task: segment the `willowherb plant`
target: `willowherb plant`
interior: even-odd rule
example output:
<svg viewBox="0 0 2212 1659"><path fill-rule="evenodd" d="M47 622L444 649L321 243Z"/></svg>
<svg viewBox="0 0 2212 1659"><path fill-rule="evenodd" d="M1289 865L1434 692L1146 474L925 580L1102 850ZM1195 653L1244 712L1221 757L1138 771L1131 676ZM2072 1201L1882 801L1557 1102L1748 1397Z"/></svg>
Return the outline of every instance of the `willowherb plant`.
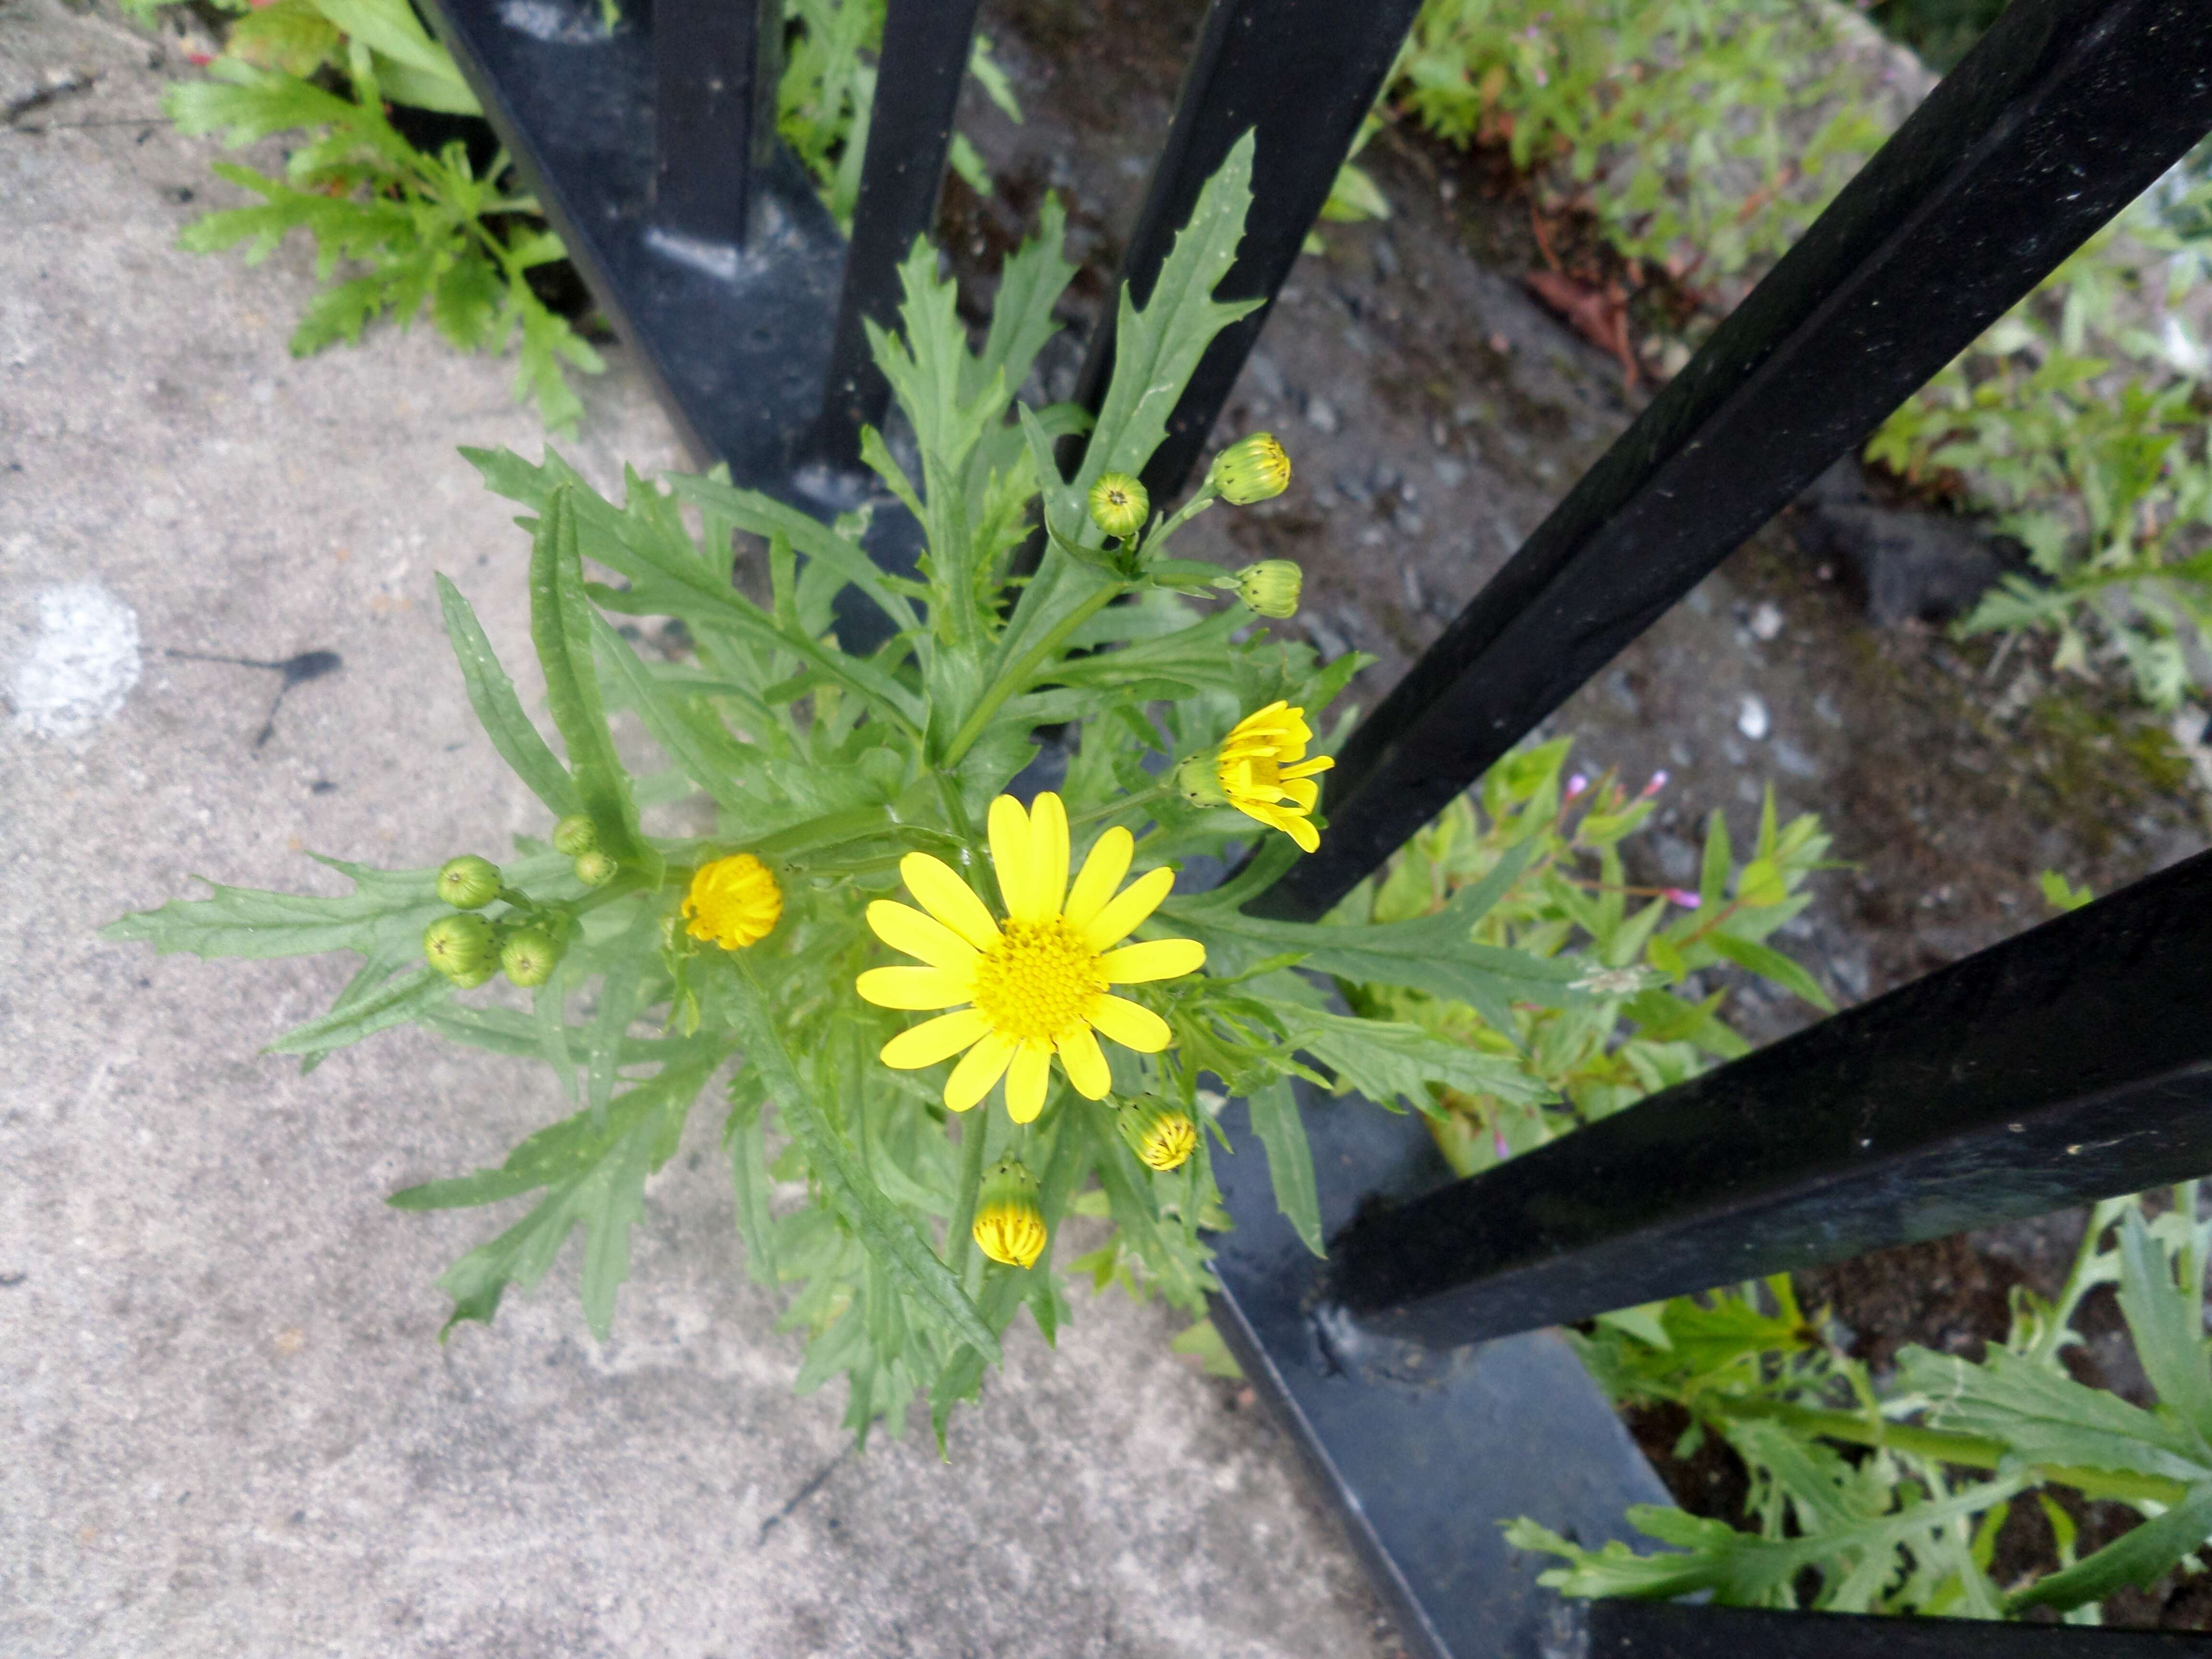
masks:
<svg viewBox="0 0 2212 1659"><path fill-rule="evenodd" d="M434 872L331 864L356 884L340 898L218 890L115 923L109 936L218 957L355 951L366 960L330 1012L271 1044L308 1061L401 1022L545 1065L573 1109L489 1169L396 1194L403 1209L535 1200L519 1220L445 1273L454 1322L491 1319L508 1285L533 1285L580 1224L586 1321L607 1333L646 1178L675 1152L696 1102L715 1086L750 1272L797 1290L788 1316L811 1340L799 1385L849 1378L851 1427L900 1426L923 1390L940 1437L1024 1306L1049 1338L1068 1312L1050 1257L1072 1204L1106 1215L1121 1267L1194 1311L1210 1284L1202 1224L1218 1224L1205 1073L1247 1101L1283 1207L1319 1250L1313 1170L1286 1079L1324 1075L1382 1097L1410 1079L1455 1076L1462 1051L1419 1030L1382 1033L1334 1012L1297 968L1475 1003L1578 1004L1573 967L1473 943L1480 894L1396 925L1305 926L1254 920L1239 911L1320 832L1312 726L1358 664L1268 636L1258 619L1295 605L1296 575L1276 563L1235 574L1172 556L1176 529L1216 503L1261 501L1288 485L1290 459L1266 434L1233 444L1180 507L1155 512L1137 480L1206 343L1254 303L1217 301L1249 204L1249 137L1206 189L1144 309L1121 298L1114 379L1099 415L1012 404L1068 277L1057 206L1006 267L988 337L973 349L926 247L904 264L903 331L874 344L915 437L918 477L870 430L863 454L927 535L918 580L878 570L860 550L865 514L830 524L711 477L630 478L617 505L556 458L473 453L489 484L530 509L532 628L565 760L529 719L460 592L441 579L441 601L471 700L499 753L546 805L551 834L501 865L466 854ZM672 617L696 647L693 661L647 662L607 615ZM1257 856L1221 889L1171 898L1179 862L1257 841ZM609 709L635 714L672 770L634 781L616 756ZM711 834L653 834L640 805L701 792L714 808ZM832 605L846 593L884 619L890 637L866 653L841 647ZM1045 726L1064 727L1065 775L1052 787L1017 786ZM766 603L732 585L734 532L766 542ZM531 992L530 1010L459 994L500 975ZM1071 478L1053 460L1054 440L1091 426L1084 461ZM1025 580L1012 566L1036 521L1044 551ZM805 1203L779 1206L776 1182L804 1182Z"/></svg>

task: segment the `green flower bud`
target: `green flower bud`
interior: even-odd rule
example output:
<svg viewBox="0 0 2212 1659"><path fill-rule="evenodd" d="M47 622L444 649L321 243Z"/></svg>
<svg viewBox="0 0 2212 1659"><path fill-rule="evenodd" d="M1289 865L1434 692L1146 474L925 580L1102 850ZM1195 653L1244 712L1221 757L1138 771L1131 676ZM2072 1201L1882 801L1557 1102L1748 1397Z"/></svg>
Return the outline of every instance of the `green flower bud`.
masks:
<svg viewBox="0 0 2212 1659"><path fill-rule="evenodd" d="M1116 1127L1121 1138L1143 1164L1155 1171L1168 1172L1181 1167L1197 1149L1199 1129L1191 1115L1156 1095L1146 1095L1125 1103L1116 1114Z"/></svg>
<svg viewBox="0 0 2212 1659"><path fill-rule="evenodd" d="M483 916L469 911L440 917L429 924L422 936L425 957L437 969L459 984L480 984L496 968L498 957L493 927Z"/></svg>
<svg viewBox="0 0 2212 1659"><path fill-rule="evenodd" d="M592 820L585 815L575 814L562 817L556 825L551 836L552 845L557 852L572 859L577 859L599 849L596 830Z"/></svg>
<svg viewBox="0 0 2212 1659"><path fill-rule="evenodd" d="M1281 559L1267 559L1248 565L1237 573L1237 589L1243 603L1257 615L1276 619L1287 619L1297 612L1302 588L1302 569L1295 562Z"/></svg>
<svg viewBox="0 0 2212 1659"><path fill-rule="evenodd" d="M1048 1231L1038 1198L1039 1182L1020 1160L1009 1157L1001 1159L986 1176L981 1186L971 1234L984 1255L994 1261L1026 1269L1036 1262L1048 1242ZM971 1125L969 1133L982 1133L982 1125Z"/></svg>
<svg viewBox="0 0 2212 1659"><path fill-rule="evenodd" d="M1089 490L1088 505L1092 521L1109 536L1125 541L1138 533L1146 522L1150 508L1148 493L1139 479L1124 473L1110 472L1102 474Z"/></svg>
<svg viewBox="0 0 2212 1659"><path fill-rule="evenodd" d="M1176 787L1192 805L1201 806L1218 806L1229 804L1229 797L1221 786L1218 776L1219 766L1218 752L1210 750L1189 757L1180 764L1176 775Z"/></svg>
<svg viewBox="0 0 2212 1659"><path fill-rule="evenodd" d="M451 981L457 989L470 989L481 986L493 978L498 970L496 960L487 962L465 973L449 975Z"/></svg>
<svg viewBox="0 0 2212 1659"><path fill-rule="evenodd" d="M1291 476L1291 461L1285 451L1271 434L1258 432L1218 453L1209 469L1207 483L1224 499L1236 505L1249 505L1279 496L1286 489Z"/></svg>
<svg viewBox="0 0 2212 1659"><path fill-rule="evenodd" d="M577 857L574 861L574 874L587 886L599 886L611 879L618 872L619 866L616 860L603 853L594 849Z"/></svg>
<svg viewBox="0 0 2212 1659"><path fill-rule="evenodd" d="M500 953L500 967L514 984L526 988L544 985L552 975L562 955L558 945L548 932L536 927L526 927L509 936Z"/></svg>
<svg viewBox="0 0 2212 1659"><path fill-rule="evenodd" d="M459 910L475 910L492 902L501 890L500 869L488 860L474 855L465 855L447 860L440 870L435 882L439 897Z"/></svg>

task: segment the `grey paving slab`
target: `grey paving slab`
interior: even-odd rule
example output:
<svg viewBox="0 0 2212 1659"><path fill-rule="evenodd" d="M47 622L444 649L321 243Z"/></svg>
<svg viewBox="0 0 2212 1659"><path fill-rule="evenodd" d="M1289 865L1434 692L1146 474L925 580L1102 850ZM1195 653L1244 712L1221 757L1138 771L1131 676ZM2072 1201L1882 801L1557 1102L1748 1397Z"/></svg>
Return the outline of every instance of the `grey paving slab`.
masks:
<svg viewBox="0 0 2212 1659"><path fill-rule="evenodd" d="M431 337L377 331L364 349L295 362L283 342L309 284L301 249L255 270L173 252L176 228L212 198L205 150L153 121L160 76L122 26L40 0L0 0L0 77L15 113L0 132L0 1651L15 1659L75 1656L516 1655L1365 1656L1390 1650L1357 1568L1266 1424L1164 1352L1172 1319L1115 1298L1085 1305L1056 1358L1030 1332L942 1464L921 1431L848 1455L835 1400L791 1395L799 1347L743 1275L710 1120L655 1182L611 1342L584 1333L568 1270L441 1348L434 1273L486 1229L485 1216L401 1216L380 1202L397 1186L486 1163L559 1108L529 1071L398 1034L342 1054L310 1077L256 1048L336 991L342 962L214 965L97 941L100 922L185 890L193 873L267 886L324 882L302 850L416 865L543 825L475 731L435 622L434 570L462 582L512 663L524 659L523 542L455 451L463 441L536 447L535 420L507 402L506 365L458 359ZM676 459L667 426L618 357L570 452L596 477ZM267 660L333 651L343 666L290 691L261 744L277 676L171 652Z"/></svg>

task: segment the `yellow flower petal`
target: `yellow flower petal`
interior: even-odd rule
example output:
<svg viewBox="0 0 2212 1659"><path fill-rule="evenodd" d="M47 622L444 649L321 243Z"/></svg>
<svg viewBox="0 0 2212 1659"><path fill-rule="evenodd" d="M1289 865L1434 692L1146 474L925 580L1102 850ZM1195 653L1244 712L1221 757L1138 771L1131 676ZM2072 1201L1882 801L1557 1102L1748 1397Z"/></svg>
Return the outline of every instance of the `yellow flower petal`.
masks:
<svg viewBox="0 0 2212 1659"><path fill-rule="evenodd" d="M1079 1025L1060 1037L1055 1046L1073 1086L1087 1099L1097 1100L1103 1097L1112 1086L1110 1068L1089 1027Z"/></svg>
<svg viewBox="0 0 2212 1659"><path fill-rule="evenodd" d="M1288 834L1303 852L1309 854L1317 851L1320 842L1319 833L1307 817L1285 815L1277 826Z"/></svg>
<svg viewBox="0 0 2212 1659"><path fill-rule="evenodd" d="M862 999L878 1006L902 1010L933 1010L946 1008L972 1000L971 983L964 976L933 967L892 967L868 970L859 975L855 988Z"/></svg>
<svg viewBox="0 0 2212 1659"><path fill-rule="evenodd" d="M970 1008L945 1014L903 1031L886 1043L879 1054L883 1063L895 1069L917 1069L938 1063L987 1036L988 1022Z"/></svg>
<svg viewBox="0 0 2212 1659"><path fill-rule="evenodd" d="M1336 760L1332 757L1324 756L1304 761L1296 765L1282 768L1279 775L1285 778L1299 778L1318 774L1334 768Z"/></svg>
<svg viewBox="0 0 2212 1659"><path fill-rule="evenodd" d="M942 923L920 911L893 901L873 901L866 913L870 927L884 943L935 967L965 977L971 975L979 957L975 948Z"/></svg>
<svg viewBox="0 0 2212 1659"><path fill-rule="evenodd" d="M1204 965L1206 948L1199 941L1175 939L1139 943L1105 953L1099 959L1098 967L1109 984L1134 983L1169 979L1193 973Z"/></svg>
<svg viewBox="0 0 2212 1659"><path fill-rule="evenodd" d="M1079 932L1092 950L1103 951L1118 942L1152 914L1172 890L1176 872L1163 866L1139 878L1106 905Z"/></svg>
<svg viewBox="0 0 2212 1659"><path fill-rule="evenodd" d="M1002 899L1011 920L1034 921L1042 919L1036 897L1040 885L1033 868L1031 826L1021 805L1010 796L1001 795L994 799L988 812L988 840Z"/></svg>
<svg viewBox="0 0 2212 1659"><path fill-rule="evenodd" d="M1091 850L1066 900L1062 915L1069 927L1080 932L1108 902L1127 872L1133 851L1133 838L1127 830L1116 825L1103 833Z"/></svg>
<svg viewBox="0 0 2212 1659"><path fill-rule="evenodd" d="M1070 849L1069 827L1062 800L1054 792L1042 792L1032 799L1030 811L1034 874L1038 886L1034 898L1039 920L1060 913L1067 885Z"/></svg>
<svg viewBox="0 0 2212 1659"><path fill-rule="evenodd" d="M1040 1114L1047 1095L1052 1047L1042 1043L1024 1043L1014 1051L1006 1076L1006 1102L1010 1117L1017 1123L1028 1123Z"/></svg>
<svg viewBox="0 0 2212 1659"><path fill-rule="evenodd" d="M1115 1042L1140 1053L1158 1053L1169 1046L1172 1034L1165 1021L1149 1010L1127 1000L1109 994L1101 994L1091 1012L1090 1020L1097 1030Z"/></svg>
<svg viewBox="0 0 2212 1659"><path fill-rule="evenodd" d="M988 950L1000 941L1000 927L985 905L957 872L942 860L922 852L907 854L899 866L907 887L925 910L978 950Z"/></svg>
<svg viewBox="0 0 2212 1659"><path fill-rule="evenodd" d="M948 1079L944 1091L945 1104L956 1113L971 1109L988 1094L1006 1070L1017 1046L1013 1041L986 1030L969 1049ZM946 1020L962 1017L956 1014L941 1017Z"/></svg>
<svg viewBox="0 0 2212 1659"><path fill-rule="evenodd" d="M1287 799L1294 802L1301 812L1310 812L1317 803L1320 793L1318 785L1305 778L1285 778L1276 793L1278 799Z"/></svg>

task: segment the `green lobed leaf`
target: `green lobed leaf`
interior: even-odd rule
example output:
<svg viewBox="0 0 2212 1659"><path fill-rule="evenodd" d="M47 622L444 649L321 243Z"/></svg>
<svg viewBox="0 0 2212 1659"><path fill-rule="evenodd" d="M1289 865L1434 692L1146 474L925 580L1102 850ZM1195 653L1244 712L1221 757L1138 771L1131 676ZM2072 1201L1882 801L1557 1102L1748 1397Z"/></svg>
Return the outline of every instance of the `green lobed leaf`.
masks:
<svg viewBox="0 0 2212 1659"><path fill-rule="evenodd" d="M573 492L564 486L554 490L533 538L530 578L532 638L546 677L549 708L568 750L570 772L585 811L592 818L603 850L623 863L659 862L642 842L629 781L608 731L592 659L591 607L584 593Z"/></svg>
<svg viewBox="0 0 2212 1659"><path fill-rule="evenodd" d="M404 1211L465 1207L497 1202L544 1188L548 1194L521 1221L453 1264L436 1282L453 1297L453 1310L441 1332L441 1340L463 1319L490 1322L509 1284L528 1291L544 1276L575 1226L586 1229L581 1299L587 1324L596 1339L607 1339L619 1285L628 1277L629 1230L642 1213L644 1182L674 1154L692 1101L720 1060L718 1053L671 1067L617 1098L602 1118L586 1109L541 1130L517 1146L499 1168L394 1193L386 1202Z"/></svg>
<svg viewBox="0 0 2212 1659"><path fill-rule="evenodd" d="M1371 1102L1387 1106L1395 1098L1425 1114L1438 1109L1426 1086L1431 1082L1469 1093L1489 1095L1517 1105L1551 1103L1558 1097L1510 1056L1486 1053L1433 1036L1415 1024L1344 1016L1278 1003L1294 1035L1296 1046L1337 1073L1340 1091L1352 1089Z"/></svg>
<svg viewBox="0 0 2212 1659"><path fill-rule="evenodd" d="M583 811L583 801L572 778L530 720L468 601L441 573L436 578L441 606L448 637L462 671L470 702L494 747L507 765L557 818Z"/></svg>
<svg viewBox="0 0 2212 1659"><path fill-rule="evenodd" d="M1287 1079L1281 1079L1247 1097L1252 1127L1266 1152L1278 1206L1311 1254L1326 1256L1321 1229L1316 1180L1311 1154L1292 1086Z"/></svg>
<svg viewBox="0 0 2212 1659"><path fill-rule="evenodd" d="M809 1167L830 1202L854 1229L872 1257L881 1261L902 1287L953 1334L995 1364L1000 1359L998 1340L962 1287L907 1216L885 1197L801 1079L773 1024L765 998L744 963L739 962L730 1012L743 1043L748 1065L760 1067L767 1091L781 1107L784 1123L804 1149Z"/></svg>
<svg viewBox="0 0 2212 1659"><path fill-rule="evenodd" d="M453 995L453 983L425 963L315 1019L292 1029L266 1046L264 1053L317 1055L356 1042L380 1030L416 1019L422 1010Z"/></svg>
<svg viewBox="0 0 2212 1659"><path fill-rule="evenodd" d="M2009 1615L2039 1606L2063 1611L2101 1601L2126 1587L2147 1589L2212 1537L2212 1480L2194 1487L2186 1501L2139 1525L2085 1559L2003 1597L2003 1608Z"/></svg>

